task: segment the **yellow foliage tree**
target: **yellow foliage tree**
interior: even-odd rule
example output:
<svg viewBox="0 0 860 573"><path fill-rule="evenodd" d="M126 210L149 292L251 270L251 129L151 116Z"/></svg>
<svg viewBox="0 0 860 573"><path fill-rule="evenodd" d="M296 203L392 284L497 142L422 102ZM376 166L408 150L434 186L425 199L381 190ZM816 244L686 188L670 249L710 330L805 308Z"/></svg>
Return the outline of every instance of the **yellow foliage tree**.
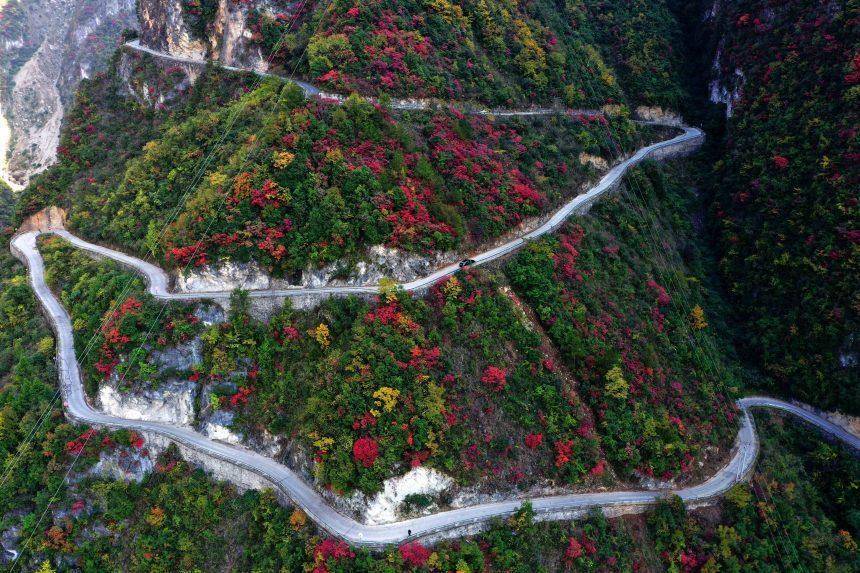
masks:
<svg viewBox="0 0 860 573"><path fill-rule="evenodd" d="M605 389L606 393L615 398L620 399L626 399L628 394L629 385L624 378L620 366L616 365L608 371L605 376L606 382Z"/></svg>
<svg viewBox="0 0 860 573"><path fill-rule="evenodd" d="M331 342L330 337L330 332L328 327L324 323L320 323L315 329L312 329L311 333L314 338L321 347L325 349L329 347Z"/></svg>
<svg viewBox="0 0 860 573"><path fill-rule="evenodd" d="M51 353L54 347L54 341L52 337L48 336L40 339L37 345L37 349L40 353L45 354Z"/></svg>
<svg viewBox="0 0 860 573"><path fill-rule="evenodd" d="M379 282L379 287L380 293L387 302L393 302L397 297L398 284L395 280L388 277L382 277Z"/></svg>
<svg viewBox="0 0 860 573"><path fill-rule="evenodd" d="M458 27L462 30L468 30L471 25L469 18L465 16L461 7L446 0L429 0L429 6L435 10L447 23Z"/></svg>
<svg viewBox="0 0 860 573"><path fill-rule="evenodd" d="M697 330L702 330L707 328L708 324L705 318L704 311L700 305L696 305L691 312L692 327Z"/></svg>
<svg viewBox="0 0 860 573"><path fill-rule="evenodd" d="M446 300L456 300L462 292L462 286L460 282L457 278L452 276L452 277L448 279L446 283L443 285L442 290Z"/></svg>
<svg viewBox="0 0 860 573"><path fill-rule="evenodd" d="M289 520L290 526L294 531L298 531L304 528L307 523L307 516L302 510L297 508L292 513Z"/></svg>
<svg viewBox="0 0 860 573"><path fill-rule="evenodd" d="M148 524L154 527L160 527L163 523L165 518L165 514L164 510L157 506L154 506L147 515L145 519Z"/></svg>
<svg viewBox="0 0 860 573"><path fill-rule="evenodd" d="M274 160L274 166L278 169L283 169L290 165L295 160L295 155L288 151L282 151L278 152L276 151L273 158Z"/></svg>
<svg viewBox="0 0 860 573"><path fill-rule="evenodd" d="M377 406L382 407L385 412L391 412L396 406L400 394L399 390L389 387L383 386L373 393L373 395Z"/></svg>

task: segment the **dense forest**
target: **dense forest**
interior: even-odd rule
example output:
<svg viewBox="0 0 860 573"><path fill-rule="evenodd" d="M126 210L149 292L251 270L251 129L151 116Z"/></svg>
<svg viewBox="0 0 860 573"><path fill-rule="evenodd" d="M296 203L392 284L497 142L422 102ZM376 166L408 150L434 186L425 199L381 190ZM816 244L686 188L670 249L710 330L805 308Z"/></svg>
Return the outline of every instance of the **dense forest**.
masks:
<svg viewBox="0 0 860 573"><path fill-rule="evenodd" d="M192 469L171 450L161 455L143 481L112 481L89 474L89 468L107 456L126 464L138 463L148 446L130 432L96 433L63 423L59 405L53 402L56 374L51 364L52 336L38 315L21 267L4 255L4 287L0 295L1 337L7 341L0 403L3 457L12 452L45 412L49 413L21 457L5 462L0 507L4 527L20 527L23 570L150 571L231 569L241 571L313 569L319 571L473 571L505 569L514 571L595 570L784 570L786 566L811 571L853 571L858 565L857 537L860 526L856 492L858 474L857 460L792 422L764 413L758 421L764 448L759 467L750 484L736 487L718 507L688 512L678 503L670 500L644 516L608 520L599 514L571 523L535 523L528 508L476 537L429 547L413 542L377 555L348 547L317 532L302 511L281 507L269 493L239 493L229 485L212 483L201 471ZM64 481L65 468L75 458L73 480ZM22 310L34 318L21 322Z"/></svg>
<svg viewBox="0 0 860 573"><path fill-rule="evenodd" d="M860 207L858 200L858 110L860 106L860 7L856 2L830 3L789 0L775 7L771 1L729 2L713 24L719 31L723 48L719 72L742 84L739 97L733 107L722 157L713 165L713 217L722 255L721 269L739 316L743 317L747 331L741 345L746 353L758 360L778 391L826 407L860 414L860 348L858 308L858 263Z"/></svg>
<svg viewBox="0 0 860 573"><path fill-rule="evenodd" d="M495 488L528 487L540 478L582 487L583 482L606 483L615 474L623 483L645 478L690 480L709 451L714 465L723 462L736 431L734 400L743 379L719 319L723 303L708 281L688 214L697 204L688 174L651 164L632 176L623 193L595 207L589 217L562 230L558 237L533 243L500 273L478 270L461 273L437 285L422 300L392 289L371 304L354 299L332 299L311 312L290 310L289 304L265 323L249 316L247 297L236 294L228 321L203 330L191 310L172 305L167 310L144 292L142 280L107 263L97 263L55 239L42 240L47 279L71 313L91 395L102 382L120 377L124 386L158 384L158 369L148 358L153 352L200 335L203 342L202 363L180 374L211 390L214 407L232 409L242 430L300 437L297 444L315 465L314 475L321 486L340 492L379 490L385 479L422 464L438 468L467 484L491 480ZM654 242L656 233L673 241Z"/></svg>
<svg viewBox="0 0 860 573"><path fill-rule="evenodd" d="M725 340L728 335L718 318L725 306L706 272L702 241L697 241L691 217L700 206L689 174L676 168L665 172L653 163L627 177L622 192L596 205L589 216L572 222L551 238L530 244L507 265L506 272L518 294L534 309L595 414L609 459L626 471L667 478L690 470L694 460L702 459L702 445L718 444L734 431L733 397L742 385L742 375Z"/></svg>
<svg viewBox="0 0 860 573"><path fill-rule="evenodd" d="M339 92L468 100L494 105L561 102L572 107L598 107L606 103L621 102L678 108L686 95L679 79L680 60L672 44L680 32L664 1L587 0L555 2L547 0L471 0L455 3L444 0L371 1L337 0L304 3L277 2L273 14L269 3L250 1L249 25L253 40L282 69L296 72L321 85ZM204 38L213 32L216 1L193 0L183 3L185 20L198 37Z"/></svg>
<svg viewBox="0 0 860 573"><path fill-rule="evenodd" d="M479 245L558 205L586 180L595 178L600 164L614 152L604 134L609 129L620 144L632 149L666 134L647 126L638 127L625 116L573 116L497 121L479 116L465 116L455 110L394 116L388 111L354 97L342 107L306 100L295 86L270 80L230 104L213 108L224 99L208 96L195 114L185 115L192 102L173 110L152 110L116 96L117 67L84 87L66 123L58 166L30 187L23 200L28 212L50 202L70 206L70 225L86 236L158 258L165 266L201 266L227 258L240 261L255 260L277 276L339 261L361 259L367 247L381 244L423 254ZM112 137L118 119L141 121L151 129ZM138 75L151 77L144 60ZM227 129L232 133L228 141L215 136ZM167 69L165 92L175 79ZM202 157L211 158L200 168Z"/></svg>
<svg viewBox="0 0 860 573"><path fill-rule="evenodd" d="M856 1L510 0L338 0L311 2L235 0L247 10L250 41L274 59L276 72L298 75L332 91L381 96L376 104L352 95L343 106L307 98L288 82L206 66L194 82L186 69L121 47L106 71L84 81L64 121L57 162L18 196L0 188L0 227L6 244L22 219L48 205L64 207L73 232L179 269L253 260L273 276L293 279L309 266L359 264L368 247L382 245L420 256L477 250L548 213L629 153L672 132L633 121L640 104L679 112L707 129L708 146L694 158L668 163L645 162L591 210L491 267L467 269L413 297L386 281L375 299L333 298L308 311L287 305L262 319L240 290L221 320L203 324L199 305L163 304L147 294L143 279L109 262L94 260L56 238L40 238L49 283L71 315L88 395L109 383L130 394L179 379L200 389L196 413L225 412L239 436L274 436L280 461L300 467L322 492L374 495L390 480L422 465L442 471L460 487L500 496L556 487L571 491L698 484L725 463L737 431L736 397L760 391L852 414L859 413L857 124L860 6ZM597 513L572 521L537 523L529 506L478 534L426 546L416 541L373 553L328 537L302 511L279 503L273 492L241 492L184 462L175 448L157 452L135 432L98 430L71 424L62 416L52 335L27 284L26 270L3 249L0 266L0 542L20 553L19 569L38 571L523 571L855 571L860 569L860 468L857 457L790 418L754 412L763 447L753 475L711 506L691 510L672 497L640 516L610 517ZM562 105L608 112L525 119L467 115L455 106L414 113L390 110L388 96L452 99L492 106ZM217 0L180 0L185 24L201 40L216 32ZM187 368L163 370L156 357L192 340L200 345L199 362ZM406 504L413 515L450 502L417 495Z"/></svg>

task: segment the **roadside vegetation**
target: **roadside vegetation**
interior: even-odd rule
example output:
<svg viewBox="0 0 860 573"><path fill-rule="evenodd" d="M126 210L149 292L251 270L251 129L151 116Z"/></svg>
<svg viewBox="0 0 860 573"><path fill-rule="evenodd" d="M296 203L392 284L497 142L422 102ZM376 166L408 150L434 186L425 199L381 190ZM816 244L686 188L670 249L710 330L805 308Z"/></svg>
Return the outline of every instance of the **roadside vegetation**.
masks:
<svg viewBox="0 0 860 573"><path fill-rule="evenodd" d="M253 317L246 293L236 292L225 321L203 326L194 307L156 302L137 275L89 257L54 238L39 239L50 284L72 316L87 392L123 378L123 392L163 383L153 353L199 340L201 363L169 374L211 390L205 409L230 411L236 431L278 437L281 458L307 459L318 484L337 493L377 493L385 480L426 464L483 493L515 493L552 484L576 490L701 481L725 462L738 428L734 399L754 388L857 414L857 184L857 2L725 0L705 23L701 42L687 41L709 67L719 41L721 78L740 90L731 119L711 132L711 155L676 165L645 164L631 173L617 193L494 268L466 269L417 298L385 286L376 300L331 299L312 310L279 309L266 322ZM246 0L253 42L271 52L298 5L307 9L276 55L276 63L333 90L388 96L454 98L495 106L545 105L614 106L608 124L585 117L504 120L466 116L452 109L403 114L352 98L342 107L307 100L292 86L209 67L190 88L184 72L140 54L118 52L108 72L84 81L63 128L58 162L16 197L0 190L0 224L5 245L21 218L49 204L67 207L75 233L176 266L255 260L276 276L294 276L309 264L356 263L367 246L381 244L418 254L469 248L502 236L558 204L599 172L598 163L664 135L630 122L627 110L638 105L693 108L681 75L688 55L678 52L678 11L694 12L697 28L711 3L633 0L464 0L387 0L296 3ZM429 547L413 542L372 554L326 537L303 512L280 504L272 492L241 492L184 463L174 447L158 454L135 432L107 432L67 423L58 397L53 335L39 312L24 267L0 251L0 541L21 551L21 571L285 571L340 572L615 571L860 571L860 468L857 457L790 418L755 412L762 450L752 477L709 507L688 510L673 497L642 515L609 519L598 513L570 522L536 523L528 505L483 533ZM199 39L211 33L217 1L182 0L184 20ZM236 132L220 143L219 136L235 117ZM211 151L209 168L196 170Z"/></svg>
<svg viewBox="0 0 860 573"><path fill-rule="evenodd" d="M663 1L588 0L577 2L471 0L454 4L445 0L371 1L337 0L308 4L283 3L273 12L251 1L249 21L254 40L266 54L275 51L275 62L290 70L298 67L310 80L339 92L447 99L472 100L495 106L561 102L570 107L599 107L608 103L645 104L676 108L685 96L679 85L677 56L672 47L679 29Z"/></svg>
<svg viewBox="0 0 860 573"><path fill-rule="evenodd" d="M628 187L552 237L532 243L499 272L467 270L435 286L426 297L414 297L389 288L375 301L333 298L312 311L293 311L288 304L266 322L251 317L247 295L236 293L227 322L202 328L190 310L173 304L156 324L157 337L146 331L161 305L144 293L142 280L119 270L111 263L97 263L54 238L43 240L50 279L81 328L81 345L95 332L98 351L84 361L89 387L129 370L138 384L158 374L148 358L153 350L201 337L203 361L182 375L212 390L211 408L232 410L236 427L247 434L283 436L287 450L312 461L318 483L339 493L379 491L383 481L420 465L435 467L468 485L476 483L511 490L549 481L578 488L614 483L613 470L627 483L646 479L687 481L705 476L724 461L738 429L734 401L745 382L720 316L722 307L691 217L699 203L688 172L650 164L632 174ZM115 293L124 278L134 285L120 301ZM94 317L96 325L86 327L84 317Z"/></svg>
<svg viewBox="0 0 860 573"><path fill-rule="evenodd" d="M100 384L110 381L123 390L158 386L165 375L151 359L154 352L189 342L201 332L202 326L193 306L158 301L148 293L144 279L111 263L97 261L58 237L43 236L37 241L45 263L46 281L72 318L76 347L87 393L96 396ZM193 372L169 372L173 375L193 376Z"/></svg>
<svg viewBox="0 0 860 573"><path fill-rule="evenodd" d="M576 218L554 235L530 244L504 268L514 288L533 309L580 387L579 393L592 409L608 458L621 472L665 480L691 474L713 447L722 448L721 458L731 444L737 428L734 400L742 384L719 326L720 298L704 273L694 223L696 199L693 183L682 169L647 164L627 177L620 192L594 206L588 216Z"/></svg>
<svg viewBox="0 0 860 573"><path fill-rule="evenodd" d="M501 236L529 218L541 215L576 194L581 185L607 167L604 157L611 154L602 134L609 128L630 148L667 136L651 128L638 128L626 117L561 116L548 118L503 120L461 114L455 110L397 115L354 97L343 106L306 101L298 87L271 80L232 103L213 110L205 102L188 117L179 103L175 111L151 110L113 101L116 79L106 77L87 85L74 110L62 144L60 165L33 185L23 199L27 213L51 200L70 205L70 226L85 236L151 256L168 266L199 266L224 260L255 261L279 276L326 264L356 262L371 245L383 245L422 255L470 247ZM146 113L150 128L134 133L132 140L110 138L101 128L118 119L129 122L131 113ZM230 129L231 136L223 140L215 135ZM101 97L87 98L88 91L104 92Z"/></svg>

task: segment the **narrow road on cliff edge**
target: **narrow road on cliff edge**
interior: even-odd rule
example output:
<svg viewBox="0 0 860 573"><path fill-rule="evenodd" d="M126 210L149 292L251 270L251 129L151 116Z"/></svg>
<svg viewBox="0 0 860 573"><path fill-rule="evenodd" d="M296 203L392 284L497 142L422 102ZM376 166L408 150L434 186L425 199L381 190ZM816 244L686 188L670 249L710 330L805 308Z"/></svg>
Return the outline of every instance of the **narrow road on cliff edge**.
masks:
<svg viewBox="0 0 860 573"><path fill-rule="evenodd" d="M526 116L539 116L563 114L593 117L603 115L602 110L590 109L577 109L558 107L533 107L521 109L492 109L480 107L468 102L454 102L432 99L401 99L395 98L390 100L390 109L405 111L429 110L443 107L454 106L469 114L476 115L491 115L499 117ZM302 89L306 97L315 98L342 103L347 99L345 95L325 92L318 87L301 79L269 73L259 69L220 65L221 69L243 73L252 73L262 77L270 77L293 83ZM131 40L124 45L131 50L149 54L163 60L181 64L203 67L211 62L208 60L178 56L143 45L139 40ZM378 102L375 98L367 97L367 101Z"/></svg>
<svg viewBox="0 0 860 573"><path fill-rule="evenodd" d="M190 428L155 422L123 419L98 411L87 402L76 356L71 319L45 282L43 260L37 246L37 237L43 233L52 233L64 238L77 247L114 260L144 275L154 296L161 299L217 299L230 296L228 292L170 293L168 275L162 269L131 256L87 242L62 229L18 233L11 241L11 250L28 266L30 282L57 335L57 356L64 407L70 419L80 423L116 429L124 428L169 439L216 460L235 465L262 477L308 514L320 527L354 545L376 547L433 535L456 534L458 529L484 523L493 518L511 515L526 501L530 501L536 513L544 518L566 517L574 512L600 508L614 508L622 512L636 511L672 493L689 502L705 501L719 496L749 475L758 453L759 443L749 409L760 407L779 409L793 414L860 451L860 438L823 418L798 406L766 397L745 397L737 402L742 413L740 428L730 461L701 485L668 491L617 491L516 499L449 510L422 517L381 525L362 524L332 508L317 491L286 466L253 451L207 438ZM655 151L701 138L700 130L688 127L683 134L671 140L647 147L614 168L588 193L578 196L560 209L540 228L525 236L474 257L478 266L517 250L529 240L550 232L574 212L588 205L611 188L628 168ZM250 296L275 297L302 294L342 294L378 292L378 286L252 291ZM429 276L400 286L407 290L419 290L457 271L457 265L451 265Z"/></svg>
<svg viewBox="0 0 860 573"><path fill-rule="evenodd" d="M465 528L486 523L491 519L512 514L526 501L531 502L539 519L566 518L572 514L598 508L612 508L620 512L633 512L652 504L669 494L677 494L687 503L706 501L721 495L751 472L759 450L759 443L750 412L752 408L773 408L791 413L860 451L860 438L802 407L765 397L742 398L737 404L741 411L741 423L731 460L703 484L682 489L658 491L616 491L515 499L448 510L417 518L381 525L366 525L338 512L309 484L286 466L246 448L210 439L190 428L163 423L124 419L106 414L92 407L87 401L76 356L70 316L46 284L44 263L37 246L38 235L45 233L57 234L80 249L112 259L146 276L150 291L156 298L173 300L226 299L232 293L227 291L169 293L169 277L163 269L139 259L83 240L60 228L18 233L11 241L11 251L27 265L31 285L57 335L57 358L63 404L68 417L75 422L114 429L127 429L168 439L218 462L231 464L261 477L304 511L323 529L353 545L375 548L421 537L458 534ZM472 257L475 266L485 264L517 250L532 240L553 231L570 216L585 209L615 186L629 169L648 157L660 158L684 153L702 142L704 135L698 128L684 127L682 135L643 148L611 169L594 187L565 204L537 229L505 244ZM259 298L322 295L373 294L379 292L378 286L298 288L250 291L250 296ZM460 266L452 264L425 277L400 285L406 291L419 291L456 272ZM531 109L527 110L473 110L469 113L501 115L538 115L556 113L600 114L592 110ZM128 47L178 62L201 66L206 62L175 57L132 42ZM428 109L440 103L423 100L396 100L392 106L401 109ZM331 96L304 82L292 80L310 96L342 100L342 96Z"/></svg>

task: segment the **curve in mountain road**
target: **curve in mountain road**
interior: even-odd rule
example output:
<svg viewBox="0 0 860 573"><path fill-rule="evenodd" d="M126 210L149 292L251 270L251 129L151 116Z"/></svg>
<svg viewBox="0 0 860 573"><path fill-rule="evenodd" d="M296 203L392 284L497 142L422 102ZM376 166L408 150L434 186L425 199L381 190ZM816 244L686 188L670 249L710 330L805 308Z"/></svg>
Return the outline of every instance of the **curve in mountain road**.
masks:
<svg viewBox="0 0 860 573"><path fill-rule="evenodd" d="M551 215L549 219L533 231L486 251L469 256L473 267L487 264L510 254L523 247L529 242L554 231L568 218L578 212L582 212L617 185L629 169L646 159L660 152L683 151L686 146L696 146L704 140L704 134L699 128L685 127L682 134L670 139L641 148L633 155L612 168L587 192L574 197ZM144 275L149 283L151 293L157 298L168 300L197 300L204 298L215 300L227 300L233 291L170 292L168 288L170 280L166 272L157 266L121 252L83 240L62 229L52 229L50 232L62 237L78 248L97 255L108 257ZM294 297L306 295L342 295L379 294L379 287L375 285L358 286L298 287L279 289L249 290L249 297L256 298ZM425 289L460 270L459 263L452 263L426 276L399 285L404 291L413 292Z"/></svg>
<svg viewBox="0 0 860 573"><path fill-rule="evenodd" d="M621 512L636 511L671 494L677 495L687 503L704 502L719 496L746 477L752 469L760 447L749 409L754 408L774 408L794 414L854 448L860 450L860 438L799 406L766 397L748 397L737 401L741 412L741 424L731 460L704 483L683 489L660 491L617 491L516 499L449 510L421 517L388 524L364 525L330 507L321 495L292 470L270 458L242 447L209 439L190 428L155 422L123 419L98 411L87 402L76 356L71 319L46 283L44 277L44 263L35 241L42 231L32 231L16 236L12 242L12 251L26 263L32 288L43 307L57 335L57 356L64 407L69 418L77 422L116 429L124 428L148 434L156 434L218 460L235 465L263 477L281 491L323 529L353 545L377 548L415 538L431 536L487 522L494 518L511 515L526 501L531 501L536 515L548 518L596 508L614 508ZM129 257L119 260L124 264L135 263L136 259ZM60 236L73 237L65 231Z"/></svg>
<svg viewBox="0 0 860 573"><path fill-rule="evenodd" d="M537 515L548 518L596 508L614 508L621 512L640 510L671 493L680 496L686 503L703 502L719 496L746 477L753 467L760 445L749 413L751 408L775 408L795 415L860 451L860 438L802 407L767 397L748 397L737 401L742 413L741 424L731 460L706 482L696 486L670 491L622 491L578 494L511 500L456 509L394 523L378 525L361 524L330 507L321 495L289 468L271 459L245 448L212 440L189 428L154 422L130 420L108 415L90 406L85 395L75 351L71 319L44 281L44 264L35 242L42 231L32 231L16 236L12 243L12 251L28 265L31 286L44 309L57 335L57 356L64 407L69 418L80 423L116 429L123 428L161 436L214 459L240 467L264 478L306 512L320 527L352 544L376 548L410 539L442 534L512 514L526 501L530 501ZM154 270L132 257L112 257L113 251L99 252L129 266L141 264L140 270ZM76 244L81 240L64 231L58 233ZM146 276L166 278L166 274L159 269ZM155 279L153 291L164 288L166 284ZM209 295L191 294L198 299Z"/></svg>
<svg viewBox="0 0 860 573"><path fill-rule="evenodd" d="M718 497L749 474L757 456L759 444L749 409L762 407L776 408L793 414L860 451L860 438L799 406L766 397L750 397L739 400L741 423L731 460L704 483L682 489L659 491L616 491L515 499L460 508L388 524L366 525L338 512L310 485L286 466L248 449L210 439L188 427L111 416L92 407L86 398L74 346L72 323L69 315L45 282L44 263L37 245L38 235L45 233L57 234L80 249L112 259L144 275L149 283L149 290L156 298L174 300L227 299L231 291L169 292L169 276L161 268L129 255L85 241L60 228L19 232L11 241L12 252L28 266L30 283L57 336L57 358L63 404L68 417L75 422L116 429L124 428L165 438L210 458L239 467L261 477L284 494L323 529L353 545L376 548L410 539L448 534L512 514L526 501L531 502L536 514L544 518L567 517L572 513L598 508L613 508L620 512L638 511L669 494L676 494L688 503L705 501ZM701 143L705 135L697 128L684 127L681 135L643 148L614 167L587 193L577 196L559 209L542 225L530 233L472 257L475 266L488 263L515 251L534 239L553 231L573 214L585 209L619 183L626 171L648 157L683 150ZM380 292L378 286L334 287L250 291L250 297L280 297L312 294L327 295L372 294ZM451 264L425 277L400 285L406 291L421 290L458 271L459 264ZM323 96L316 87L296 80L308 95ZM179 61L183 60L138 45L134 48ZM542 110L506 110L506 114L534 115ZM195 59L185 63L201 64Z"/></svg>

